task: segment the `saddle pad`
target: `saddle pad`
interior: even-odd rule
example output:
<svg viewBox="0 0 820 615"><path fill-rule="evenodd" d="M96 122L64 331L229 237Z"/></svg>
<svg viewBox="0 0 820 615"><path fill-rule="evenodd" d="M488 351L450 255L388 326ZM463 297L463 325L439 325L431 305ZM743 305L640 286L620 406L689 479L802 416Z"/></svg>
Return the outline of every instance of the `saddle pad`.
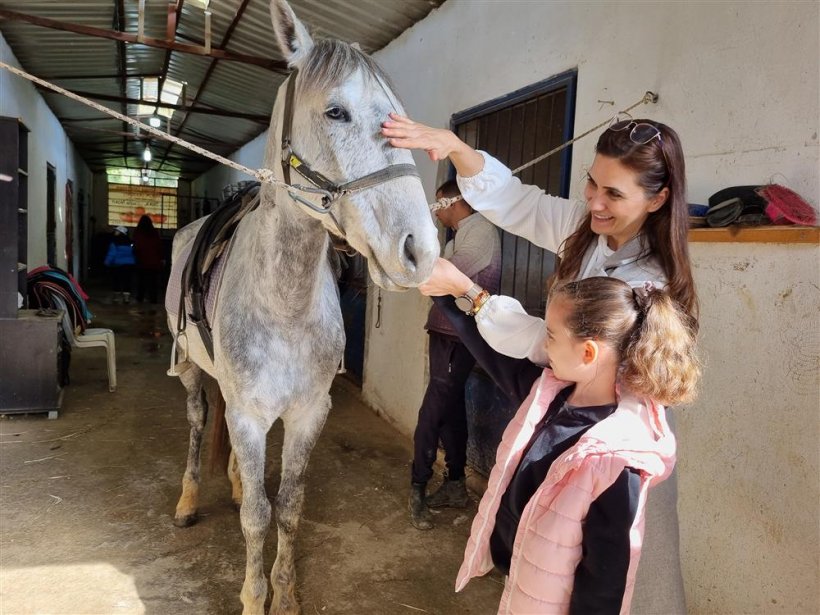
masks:
<svg viewBox="0 0 820 615"><path fill-rule="evenodd" d="M178 258L173 261L165 298L165 308L174 325L177 322L180 302L182 275L194 243L193 237L180 253ZM224 261L225 251L215 259L208 275L209 279L208 290L205 303L207 320L213 325L214 311L216 300L216 292L219 287L224 267ZM190 298L186 298L186 316L190 315L191 307Z"/></svg>

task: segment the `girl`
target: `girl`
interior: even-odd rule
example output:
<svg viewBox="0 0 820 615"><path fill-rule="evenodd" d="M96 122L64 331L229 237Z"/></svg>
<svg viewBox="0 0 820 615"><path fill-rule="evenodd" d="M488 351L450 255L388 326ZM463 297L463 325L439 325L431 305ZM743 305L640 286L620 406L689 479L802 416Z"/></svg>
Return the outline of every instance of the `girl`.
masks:
<svg viewBox="0 0 820 615"><path fill-rule="evenodd" d="M130 303L131 278L135 262L133 247L128 236L128 229L123 226L117 226L114 230L112 239L103 264L110 269L114 293L112 302L117 303L121 300L124 304Z"/></svg>
<svg viewBox="0 0 820 615"><path fill-rule="evenodd" d="M546 349L550 363L504 432L487 488L480 504L456 584L459 592L472 577L485 574L494 566L508 575L498 613L628 613L642 541L647 490L670 475L675 462L675 440L666 422L663 406L692 400L699 373L692 320L669 295L652 287L632 289L628 284L614 278L592 277L554 288L548 307Z"/></svg>

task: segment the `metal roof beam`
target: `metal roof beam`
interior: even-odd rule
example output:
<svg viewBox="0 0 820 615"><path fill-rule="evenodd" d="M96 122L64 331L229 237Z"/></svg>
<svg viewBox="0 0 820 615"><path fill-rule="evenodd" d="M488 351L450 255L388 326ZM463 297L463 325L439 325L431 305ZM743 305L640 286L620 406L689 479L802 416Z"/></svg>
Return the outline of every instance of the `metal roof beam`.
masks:
<svg viewBox="0 0 820 615"><path fill-rule="evenodd" d="M245 11L250 0L243 0L241 4L236 11L233 18L226 31L218 48L225 49L229 42ZM212 59L210 64L198 88L195 96L190 106L193 107L199 104L199 100L208 84L218 63L218 59ZM186 124L190 115L186 112L176 128L175 135L179 136ZM158 168L161 170L165 162L171 149L171 143L169 143L166 148Z"/></svg>
<svg viewBox="0 0 820 615"><path fill-rule="evenodd" d="M263 124L266 126L270 123L270 116L237 112L220 109L194 108L190 106L145 100L126 97L109 95L91 92L67 90L77 95L94 100L99 100L111 102L116 102L128 104L140 104L185 111L189 113L229 117L248 120ZM36 87L46 93L53 93L52 91L37 85Z"/></svg>
<svg viewBox="0 0 820 615"><path fill-rule="evenodd" d="M74 80L88 80L101 79L112 80L119 79L123 76L119 74L81 74L79 75L73 74L71 75L37 75L42 79L49 81ZM135 74L128 74L124 76L129 79L134 78L157 78L161 75L158 73L139 73Z"/></svg>
<svg viewBox="0 0 820 615"><path fill-rule="evenodd" d="M179 52L254 65L276 72L286 74L290 72L284 61L230 52L213 47L208 52L204 46L186 44L145 36L140 40L137 34L133 34L117 30L108 30L80 24L70 23L4 9L0 9L0 18L12 21L20 21L43 27L132 44L140 44L150 47L175 51Z"/></svg>

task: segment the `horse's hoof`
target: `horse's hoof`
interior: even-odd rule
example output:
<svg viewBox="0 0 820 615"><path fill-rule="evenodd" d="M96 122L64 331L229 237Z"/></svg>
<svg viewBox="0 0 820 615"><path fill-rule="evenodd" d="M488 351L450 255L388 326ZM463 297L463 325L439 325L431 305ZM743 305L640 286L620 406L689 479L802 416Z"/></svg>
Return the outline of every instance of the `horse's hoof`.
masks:
<svg viewBox="0 0 820 615"><path fill-rule="evenodd" d="M195 524L198 520L196 512L191 514L174 518L174 526L181 528L189 527Z"/></svg>
<svg viewBox="0 0 820 615"><path fill-rule="evenodd" d="M276 605L272 604L268 615L301 615L301 610L298 604Z"/></svg>
<svg viewBox="0 0 820 615"><path fill-rule="evenodd" d="M236 512L240 512L241 508L241 501L234 501L236 500L232 501L233 507L234 508Z"/></svg>

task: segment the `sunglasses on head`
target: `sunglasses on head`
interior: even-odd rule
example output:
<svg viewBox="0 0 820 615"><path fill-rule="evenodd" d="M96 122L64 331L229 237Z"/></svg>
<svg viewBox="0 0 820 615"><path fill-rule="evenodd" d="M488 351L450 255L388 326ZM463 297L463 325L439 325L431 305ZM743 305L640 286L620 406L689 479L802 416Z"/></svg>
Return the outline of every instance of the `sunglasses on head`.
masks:
<svg viewBox="0 0 820 615"><path fill-rule="evenodd" d="M660 130L654 125L643 122L636 122L628 113L622 112L613 117L610 123L608 129L616 132L620 132L629 130L628 136L632 142L639 145L643 145L656 138L662 143L662 138Z"/></svg>

